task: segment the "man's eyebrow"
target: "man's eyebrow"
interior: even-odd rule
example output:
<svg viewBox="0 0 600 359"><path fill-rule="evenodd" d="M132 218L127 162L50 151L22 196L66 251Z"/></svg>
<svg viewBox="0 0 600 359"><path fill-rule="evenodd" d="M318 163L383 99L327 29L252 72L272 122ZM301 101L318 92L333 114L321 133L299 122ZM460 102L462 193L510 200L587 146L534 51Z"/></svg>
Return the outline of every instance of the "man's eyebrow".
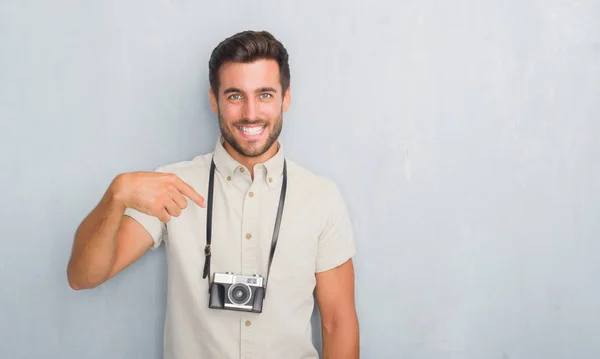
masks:
<svg viewBox="0 0 600 359"><path fill-rule="evenodd" d="M277 93L277 91L275 88L271 87L262 87L258 89L255 91L258 93L270 92L273 93ZM237 88L232 87L224 90L223 94L234 93L243 93L243 91Z"/></svg>
<svg viewBox="0 0 600 359"><path fill-rule="evenodd" d="M223 93L225 94L232 93L241 93L242 91L236 88L229 88L225 89Z"/></svg>
<svg viewBox="0 0 600 359"><path fill-rule="evenodd" d="M270 87L262 87L257 90L257 92L271 92L275 93L278 91L274 88Z"/></svg>

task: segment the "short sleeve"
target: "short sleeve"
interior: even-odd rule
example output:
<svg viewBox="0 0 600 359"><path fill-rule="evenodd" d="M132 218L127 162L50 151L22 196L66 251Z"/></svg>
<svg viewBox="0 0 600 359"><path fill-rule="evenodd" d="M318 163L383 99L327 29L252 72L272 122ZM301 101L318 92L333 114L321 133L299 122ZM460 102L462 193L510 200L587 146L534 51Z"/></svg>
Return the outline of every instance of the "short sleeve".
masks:
<svg viewBox="0 0 600 359"><path fill-rule="evenodd" d="M319 239L318 251L316 267L316 272L322 272L337 267L353 257L356 251L354 233L346 204L338 188L335 184L329 184L328 191L324 196L324 201L323 206L325 209L324 214L323 227Z"/></svg>
<svg viewBox="0 0 600 359"><path fill-rule="evenodd" d="M126 208L124 215L128 216L132 218L142 225L146 231L150 234L154 243L151 249L155 249L159 247L163 240L163 238L166 232L166 225L162 222L156 217L148 215L131 208Z"/></svg>
<svg viewBox="0 0 600 359"><path fill-rule="evenodd" d="M131 208L127 208L123 214L132 218L142 225L146 231L150 234L154 243L152 249L158 248L162 242L164 237L166 234L166 227L165 223L161 222L157 217L151 216ZM162 172L162 168L158 168L155 172Z"/></svg>

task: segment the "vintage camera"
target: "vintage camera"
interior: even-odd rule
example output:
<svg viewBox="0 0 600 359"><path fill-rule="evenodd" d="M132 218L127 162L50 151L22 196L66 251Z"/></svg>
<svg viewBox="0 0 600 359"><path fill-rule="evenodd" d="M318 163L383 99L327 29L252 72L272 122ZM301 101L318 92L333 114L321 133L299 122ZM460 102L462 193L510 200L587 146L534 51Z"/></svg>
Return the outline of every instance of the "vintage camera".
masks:
<svg viewBox="0 0 600 359"><path fill-rule="evenodd" d="M209 307L213 309L219 309L234 310L261 313L263 304L264 294L264 278L256 274L250 276L242 275L237 275L229 272L223 273L214 273L213 281L211 285Z"/></svg>

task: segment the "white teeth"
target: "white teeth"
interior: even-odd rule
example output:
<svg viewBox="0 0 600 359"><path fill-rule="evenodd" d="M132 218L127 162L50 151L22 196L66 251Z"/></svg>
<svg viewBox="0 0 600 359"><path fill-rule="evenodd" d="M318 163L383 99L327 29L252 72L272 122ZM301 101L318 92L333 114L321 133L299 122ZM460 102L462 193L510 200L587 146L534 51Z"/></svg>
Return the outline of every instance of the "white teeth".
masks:
<svg viewBox="0 0 600 359"><path fill-rule="evenodd" d="M256 135L260 134L264 130L265 126L255 126L251 127L238 127L241 132L247 135Z"/></svg>

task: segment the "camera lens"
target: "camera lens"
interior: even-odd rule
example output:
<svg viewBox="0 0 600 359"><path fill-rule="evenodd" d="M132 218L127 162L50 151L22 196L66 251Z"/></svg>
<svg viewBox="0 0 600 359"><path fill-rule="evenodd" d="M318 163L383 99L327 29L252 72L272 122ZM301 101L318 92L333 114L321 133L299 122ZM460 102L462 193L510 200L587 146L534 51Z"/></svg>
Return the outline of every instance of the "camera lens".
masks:
<svg viewBox="0 0 600 359"><path fill-rule="evenodd" d="M250 293L250 288L246 285L242 283L236 283L229 288L229 298L232 303L239 305L243 305L247 303L250 297L251 291Z"/></svg>

